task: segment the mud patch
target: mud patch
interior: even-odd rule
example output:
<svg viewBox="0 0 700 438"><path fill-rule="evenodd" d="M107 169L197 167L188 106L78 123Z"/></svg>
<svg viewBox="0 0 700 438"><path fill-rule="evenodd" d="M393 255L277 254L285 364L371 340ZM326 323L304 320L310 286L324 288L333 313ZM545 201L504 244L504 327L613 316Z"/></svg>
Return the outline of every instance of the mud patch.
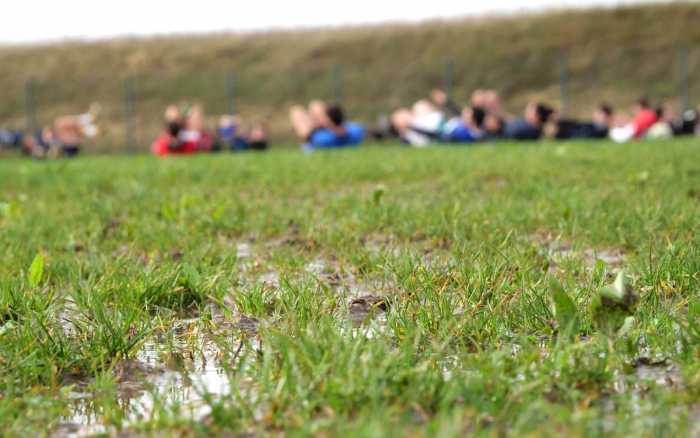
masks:
<svg viewBox="0 0 700 438"><path fill-rule="evenodd" d="M269 271L262 274L257 278L257 282L267 287L278 288L280 287L280 274L275 271Z"/></svg>
<svg viewBox="0 0 700 438"><path fill-rule="evenodd" d="M357 328L370 325L371 321L377 322L381 327L386 325L386 315L389 309L389 302L386 298L390 292L396 290L391 285L377 281L373 282L366 279L359 280L356 271L343 269L337 261L318 258L305 265L305 272L314 276L318 282L336 293L347 302L347 314L343 314L341 318L346 318L352 327Z"/></svg>
<svg viewBox="0 0 700 438"><path fill-rule="evenodd" d="M381 258L396 258L407 257L424 266L433 269L441 269L451 264L454 260L453 255L449 252L452 247L452 242L445 238L429 237L419 233L410 237L408 241L400 240L393 236L373 235L362 239L363 248L368 251L371 256Z"/></svg>
<svg viewBox="0 0 700 438"><path fill-rule="evenodd" d="M579 249L575 249L573 243L553 234L544 232L539 232L525 239L534 244L537 248L538 253L544 257L548 262L547 272L550 274L556 274L562 270L562 265L569 260L581 260L586 270L593 270L599 261L607 267L611 274L615 274L621 270L626 260L626 254L621 248L603 248L597 249L591 248Z"/></svg>
<svg viewBox="0 0 700 438"><path fill-rule="evenodd" d="M211 408L207 399L211 396L215 399L229 395L232 390L228 372L238 357L244 344L243 339L251 339L251 343L256 349L253 337L257 332L258 323L256 319L242 316L234 326L236 333L241 335L240 345L234 355L227 357L217 345L207 339L203 334L194 332L191 321L184 320L176 323L172 330L177 336L175 344L167 345L157 338L144 343L133 360L120 361L112 370L117 386L117 402L125 417L120 427L128 429L130 425L150 418L156 410L164 407L171 412L177 411L177 415L192 421L200 421L211 413ZM61 423L53 432L53 436L66 437L90 436L96 434L113 434L117 432L104 424L101 409L95 399L96 395L89 391L90 381L73 380L73 390L68 396L71 401L71 414L61 419Z"/></svg>
<svg viewBox="0 0 700 438"><path fill-rule="evenodd" d="M241 260L248 259L252 257L252 247L250 243L244 242L240 242L242 243L238 243L236 247L236 251L237 259Z"/></svg>
<svg viewBox="0 0 700 438"><path fill-rule="evenodd" d="M652 383L658 386L665 386L674 389L681 389L683 382L678 366L665 359L659 360L653 360L646 358L638 358L634 364L634 375L641 383L645 384Z"/></svg>
<svg viewBox="0 0 700 438"><path fill-rule="evenodd" d="M364 295L350 300L348 307L350 318L353 324L357 326L362 324L372 317L381 313L385 315L388 309L388 304L386 299L373 295Z"/></svg>

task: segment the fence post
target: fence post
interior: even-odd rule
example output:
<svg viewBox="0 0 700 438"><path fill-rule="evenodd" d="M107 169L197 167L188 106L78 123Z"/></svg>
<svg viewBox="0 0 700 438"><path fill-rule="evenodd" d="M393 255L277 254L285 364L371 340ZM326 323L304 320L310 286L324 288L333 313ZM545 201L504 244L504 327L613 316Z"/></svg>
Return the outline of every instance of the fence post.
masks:
<svg viewBox="0 0 700 438"><path fill-rule="evenodd" d="M236 111L235 90L235 83L236 79L234 71L230 71L226 77L225 87L227 102L227 110L230 115L234 115Z"/></svg>
<svg viewBox="0 0 700 438"><path fill-rule="evenodd" d="M335 104L342 104L344 98L343 81L343 68L338 64L334 64L332 72L333 96Z"/></svg>
<svg viewBox="0 0 700 438"><path fill-rule="evenodd" d="M452 60L447 60L444 65L443 82L444 91L448 98L452 98L453 94L453 74L454 64Z"/></svg>
<svg viewBox="0 0 700 438"><path fill-rule="evenodd" d="M134 138L134 122L133 118L134 108L134 92L132 79L126 79L124 83L124 101L125 105L124 110L125 145L128 152L134 152L134 147L135 143Z"/></svg>
<svg viewBox="0 0 700 438"><path fill-rule="evenodd" d="M33 133L36 127L35 99L34 86L34 79L28 79L25 83L24 95L25 111L25 116L26 118L25 123L25 127L28 133Z"/></svg>
<svg viewBox="0 0 700 438"><path fill-rule="evenodd" d="M569 84L569 78L568 57L566 52L562 51L559 56L559 77L560 99L560 111L562 115L566 115L568 113L569 105L569 92L568 88Z"/></svg>
<svg viewBox="0 0 700 438"><path fill-rule="evenodd" d="M678 50L678 57L680 94L682 110L684 112L690 109L689 73L688 68L688 47L680 47Z"/></svg>

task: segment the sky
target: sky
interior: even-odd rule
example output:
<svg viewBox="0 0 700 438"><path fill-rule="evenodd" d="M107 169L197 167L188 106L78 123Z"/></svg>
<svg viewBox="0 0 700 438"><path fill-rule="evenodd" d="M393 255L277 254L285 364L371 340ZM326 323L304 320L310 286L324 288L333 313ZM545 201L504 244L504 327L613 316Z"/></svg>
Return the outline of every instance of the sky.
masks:
<svg viewBox="0 0 700 438"><path fill-rule="evenodd" d="M103 0L9 0L2 8L3 16L0 26L0 43L25 43L55 41L66 39L97 39L127 36L140 36L161 34L264 30L286 28L350 25L391 21L415 21L497 13L513 14L550 8L581 7L592 5L616 6L621 4L649 2L642 0L531 0L527 1L505 0L476 1L470 0L370 0L333 1L309 0L125 0L117 1Z"/></svg>

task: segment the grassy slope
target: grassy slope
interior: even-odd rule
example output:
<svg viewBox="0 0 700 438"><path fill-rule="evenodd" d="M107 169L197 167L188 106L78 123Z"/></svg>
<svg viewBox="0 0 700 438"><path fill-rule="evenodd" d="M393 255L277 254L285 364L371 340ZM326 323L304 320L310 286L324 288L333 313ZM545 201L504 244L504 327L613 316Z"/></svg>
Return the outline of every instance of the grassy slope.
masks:
<svg viewBox="0 0 700 438"><path fill-rule="evenodd" d="M102 421L118 425L122 419L109 367L133 350L128 343L144 333L167 339L197 332L175 330L175 321L195 314L189 304L203 310L193 324L203 333L224 333L216 340L226 353L234 388L241 388L241 397L214 401L214 414L200 424L164 409L138 427L146 430L264 432L287 430L303 433L461 435L466 432L525 434L535 432L570 436L610 434L618 436L689 433L697 416L699 333L686 328L688 303L698 303L699 152L694 141L672 143L535 145L415 150L381 148L306 156L281 151L263 155L203 156L190 159L94 158L42 163L11 160L0 162L0 309L5 321L0 326L0 431L26 435L47 430L67 411L66 385L82 377L99 376L92 386ZM625 337L607 339L593 324L587 306L598 288L609 282L610 266L586 266L584 249L617 248L627 254L623 266L641 297L634 329ZM369 291L388 298L387 330L369 338L347 335L348 298L333 289L351 273L362 283L381 285ZM556 334L546 283L552 274L561 281L580 309L583 338L568 342ZM261 333L262 353L245 356L245 367L232 359L241 334L234 324L241 313L269 323ZM681 382L669 387L638 380L632 366L639 357L664 358L679 368ZM548 233L572 244L574 250L551 275L550 245L540 239ZM304 264L320 258L340 270L340 280L305 273ZM38 251L47 257L41 283L32 287L24 274ZM269 270L280 272L284 279L280 288L260 288L253 279ZM236 258L235 243L253 238L254 267ZM229 302L222 321L209 319L205 304Z"/></svg>
<svg viewBox="0 0 700 438"><path fill-rule="evenodd" d="M82 111L91 101L98 100L106 107L105 135L99 141L100 147L117 147L123 142L124 79L136 78L137 141L144 148L158 131L162 109L167 103L188 100L202 101L212 115L226 112L225 77L231 69L237 72L238 107L245 116L270 120L275 134L289 135L285 112L290 104L314 97L333 98L330 70L337 64L344 66L345 102L355 116L367 122L397 106L408 104L442 82L444 63L453 59L456 96L463 101L475 87L495 87L502 91L511 110L519 112L527 100L535 97L558 103L558 55L562 49L569 53L571 74L570 94L577 113L586 114L601 97L625 107L642 92L664 99L673 99L678 95L676 46L696 47L700 41L700 8L696 3L658 6L639 6L610 10L566 11L533 16L346 29L229 36L182 37L90 43L73 43L57 46L0 48L0 124L21 123L23 107L22 85L29 76L38 79L39 119L45 122L59 113ZM700 63L700 50L691 52L690 70L696 77ZM700 83L694 81L693 96L700 97Z"/></svg>

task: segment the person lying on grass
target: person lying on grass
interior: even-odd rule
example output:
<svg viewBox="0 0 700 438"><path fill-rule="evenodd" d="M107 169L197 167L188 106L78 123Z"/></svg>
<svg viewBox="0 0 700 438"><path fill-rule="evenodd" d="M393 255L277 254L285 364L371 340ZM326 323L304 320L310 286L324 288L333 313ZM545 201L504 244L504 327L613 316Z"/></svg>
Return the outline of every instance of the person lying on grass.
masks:
<svg viewBox="0 0 700 438"><path fill-rule="evenodd" d="M508 115L502 106L500 96L495 90L485 89L479 89L474 91L471 98L471 107L480 109L484 111L483 123L481 127L482 139L487 140L495 140L506 139L518 141L538 140L542 137L545 127L550 121L555 113L553 108L543 102L531 102L526 107L522 118L516 118Z"/></svg>
<svg viewBox="0 0 700 438"><path fill-rule="evenodd" d="M633 109L634 116L630 119L627 119L622 116L618 118L615 128L611 129L610 134L611 139L618 143L625 143L633 140L637 140L643 138L649 129L658 122L659 118L657 113L651 106L649 99L643 97L638 100Z"/></svg>
<svg viewBox="0 0 700 438"><path fill-rule="evenodd" d="M421 100L417 102L410 108L401 108L395 111L391 117L392 130L397 133L400 139L405 143L415 147L424 147L436 143L472 143L481 139L485 115L484 109L477 107L469 107L462 109L451 101L447 95L441 90L434 90L431 94L432 100Z"/></svg>
<svg viewBox="0 0 700 438"><path fill-rule="evenodd" d="M558 140L579 139L604 139L608 137L610 130L613 126L615 114L613 107L606 103L602 103L593 111L591 121L583 121L567 118L562 118L556 111L551 117L545 128L545 135L549 138Z"/></svg>
<svg viewBox="0 0 700 438"><path fill-rule="evenodd" d="M524 117L507 121L504 128L504 137L511 140L521 141L536 140L540 139L543 133L544 128L554 113L554 109L544 103L532 102L526 106L524 113Z"/></svg>
<svg viewBox="0 0 700 438"><path fill-rule="evenodd" d="M265 126L261 123L254 123L248 128L245 127L239 115L225 115L220 118L217 134L217 138L216 143L220 149L229 150L234 152L250 150L257 151L261 151L266 150L268 146L267 133Z"/></svg>
<svg viewBox="0 0 700 438"><path fill-rule="evenodd" d="M204 113L202 107L198 105L182 110L175 105L171 105L166 108L164 116L165 120L165 129L152 145L152 152L156 155L162 156L169 155L180 155L193 154L199 152L208 152L213 150L214 146L213 139L210 133L204 128Z"/></svg>
<svg viewBox="0 0 700 438"><path fill-rule="evenodd" d="M365 137L365 128L359 124L346 121L343 109L338 105L329 105L321 101L312 101L307 109L301 106L293 106L290 111L290 120L295 133L302 143L303 150L308 152L320 149L329 149L356 146L362 143Z"/></svg>
<svg viewBox="0 0 700 438"><path fill-rule="evenodd" d="M73 157L79 154L83 141L87 138L94 138L100 132L95 123L100 111L100 106L93 103L87 113L76 115L61 116L55 119L52 124L48 125L29 134L21 131L0 130L0 144L20 148L25 155L40 159L48 158Z"/></svg>

